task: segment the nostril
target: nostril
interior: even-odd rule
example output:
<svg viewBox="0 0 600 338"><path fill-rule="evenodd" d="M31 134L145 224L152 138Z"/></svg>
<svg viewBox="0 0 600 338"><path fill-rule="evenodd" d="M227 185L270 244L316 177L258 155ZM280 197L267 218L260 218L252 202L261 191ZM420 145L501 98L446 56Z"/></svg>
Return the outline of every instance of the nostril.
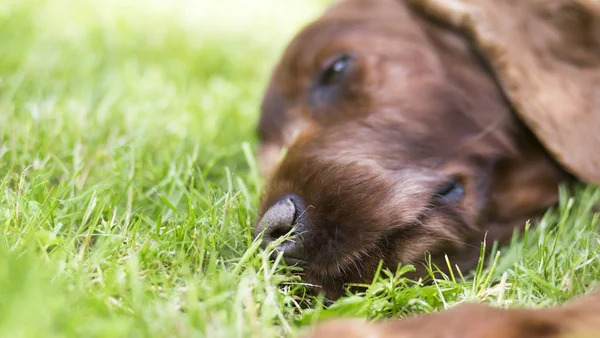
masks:
<svg viewBox="0 0 600 338"><path fill-rule="evenodd" d="M257 235L264 232L263 243L265 245L271 243L288 234L293 230L295 226L302 226L302 224L297 224L300 216L304 210L302 200L296 195L290 194L283 197L274 204L267 210L257 226ZM292 244L291 242L287 242L279 249L285 249L285 252L293 246L298 246L298 244ZM296 229L295 233L290 235L295 235L300 229Z"/></svg>
<svg viewBox="0 0 600 338"><path fill-rule="evenodd" d="M293 225L292 225L288 227L287 226L283 226L277 227L270 229L267 230L267 235L274 240L275 240L286 235L293 229Z"/></svg>

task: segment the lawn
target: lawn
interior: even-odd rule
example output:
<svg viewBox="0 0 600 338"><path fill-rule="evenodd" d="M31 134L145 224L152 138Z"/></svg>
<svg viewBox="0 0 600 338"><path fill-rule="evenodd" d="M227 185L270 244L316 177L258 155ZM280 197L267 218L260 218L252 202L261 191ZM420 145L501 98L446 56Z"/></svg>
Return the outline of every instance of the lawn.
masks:
<svg viewBox="0 0 600 338"><path fill-rule="evenodd" d="M271 68L292 34L321 11L329 1L317 0L234 0L150 0L2 0L0 12L0 337L203 337L269 337L295 335L308 324L336 316L386 317L433 311L465 301L480 301L500 306L551 306L590 289L600 277L598 218L591 209L600 199L600 190L581 185L574 193L562 192L561 202L542 222L514 239L513 244L481 259L492 263L472 273L451 276L435 275L435 284L425 285L403 279L401 273L410 267L401 267L395 276L384 270L365 292L349 295L332 304L307 294L303 285L286 267L270 262L251 237L263 180L258 176L254 156L259 102Z"/></svg>

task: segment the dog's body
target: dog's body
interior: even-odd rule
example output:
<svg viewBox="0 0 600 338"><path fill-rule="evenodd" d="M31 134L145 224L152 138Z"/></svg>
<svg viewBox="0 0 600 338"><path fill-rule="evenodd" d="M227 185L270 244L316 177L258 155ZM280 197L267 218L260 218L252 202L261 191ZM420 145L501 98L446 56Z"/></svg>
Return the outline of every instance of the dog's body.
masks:
<svg viewBox="0 0 600 338"><path fill-rule="evenodd" d="M369 324L361 320L336 320L318 325L308 333L306 337L338 337L351 338L366 337L389 338L542 338L595 338L600 336L600 292L596 292L580 297L560 307L543 309L501 309L479 304L463 304L438 313L413 317L401 320L394 320Z"/></svg>
<svg viewBox="0 0 600 338"><path fill-rule="evenodd" d="M340 296L346 283L369 282L379 262L383 261L386 267L394 268L399 264L413 264L418 268L429 253L436 264L446 255L464 271L476 264L482 240L505 242L518 227L541 216L558 198L558 186L576 179L557 164L534 135L515 114L492 72L460 34L414 13L405 0L347 0L333 7L299 34L289 46L274 72L264 100L259 128L261 169L270 180L261 205L257 234L263 234L266 245L291 232L294 238L277 245L287 261L304 267L303 278L333 298Z"/></svg>

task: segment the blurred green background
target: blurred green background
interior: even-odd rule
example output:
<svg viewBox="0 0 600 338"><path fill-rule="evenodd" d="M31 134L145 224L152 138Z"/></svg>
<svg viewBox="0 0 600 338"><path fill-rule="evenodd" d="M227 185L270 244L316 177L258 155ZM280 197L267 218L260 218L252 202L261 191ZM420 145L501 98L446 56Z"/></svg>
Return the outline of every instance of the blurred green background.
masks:
<svg viewBox="0 0 600 338"><path fill-rule="evenodd" d="M321 11L327 1L295 0L218 0L168 1L116 0L3 0L0 5L0 268L0 337L98 336L219 336L276 334L280 330L269 325L247 325L256 314L245 311L247 292L275 296L275 290L261 292L261 286L266 287L259 257L246 265L237 263L249 247L260 181L253 163L254 133L261 95L271 68L292 34ZM275 310L263 317L270 322Z"/></svg>

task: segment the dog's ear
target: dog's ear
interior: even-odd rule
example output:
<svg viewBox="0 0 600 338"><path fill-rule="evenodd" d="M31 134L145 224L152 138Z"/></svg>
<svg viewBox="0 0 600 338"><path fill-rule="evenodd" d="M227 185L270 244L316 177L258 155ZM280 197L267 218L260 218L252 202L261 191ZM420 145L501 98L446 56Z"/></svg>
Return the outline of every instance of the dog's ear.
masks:
<svg viewBox="0 0 600 338"><path fill-rule="evenodd" d="M443 24L456 29L467 37L491 68L506 96L521 118L558 162L583 181L600 185L600 101L600 1L590 0L409 0L416 11Z"/></svg>

